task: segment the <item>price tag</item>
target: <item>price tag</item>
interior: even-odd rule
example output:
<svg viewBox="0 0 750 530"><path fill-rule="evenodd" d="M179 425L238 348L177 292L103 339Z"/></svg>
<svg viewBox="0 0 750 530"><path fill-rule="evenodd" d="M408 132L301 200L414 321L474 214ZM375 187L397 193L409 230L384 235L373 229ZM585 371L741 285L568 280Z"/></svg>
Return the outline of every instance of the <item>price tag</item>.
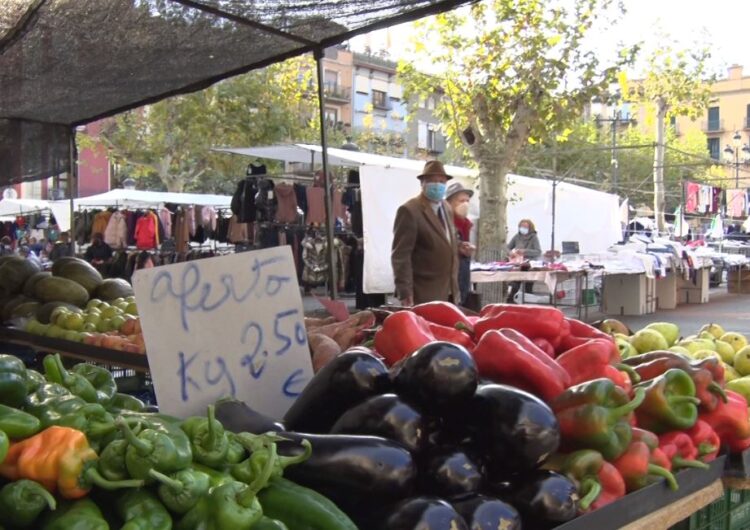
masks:
<svg viewBox="0 0 750 530"><path fill-rule="evenodd" d="M303 316L302 303L290 246L279 247L140 270L132 278L145 341L152 378L160 411L180 417L204 413L206 406L225 396L231 396L246 402L253 408L274 418L281 418L313 375Z"/></svg>

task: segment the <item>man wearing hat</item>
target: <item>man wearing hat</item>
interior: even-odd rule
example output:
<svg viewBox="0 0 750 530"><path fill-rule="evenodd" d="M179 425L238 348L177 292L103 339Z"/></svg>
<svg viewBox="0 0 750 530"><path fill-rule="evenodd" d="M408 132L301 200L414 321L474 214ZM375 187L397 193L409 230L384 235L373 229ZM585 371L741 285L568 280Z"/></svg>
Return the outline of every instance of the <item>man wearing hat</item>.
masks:
<svg viewBox="0 0 750 530"><path fill-rule="evenodd" d="M473 224L468 217L470 199L474 194L473 190L466 188L459 181L454 181L447 187L446 198L454 214L454 223L456 228L458 244L458 258L459 262L458 273L458 283L460 291L459 303L465 306L471 289L470 268L472 255L475 247L470 242L470 235Z"/></svg>
<svg viewBox="0 0 750 530"><path fill-rule="evenodd" d="M445 199L447 183L452 177L446 173L440 161L428 161L419 177L422 188L420 195L399 206L394 225L394 235L391 258L397 295L405 307L426 302L441 300L459 302L460 294L458 286L458 251L453 212Z"/></svg>

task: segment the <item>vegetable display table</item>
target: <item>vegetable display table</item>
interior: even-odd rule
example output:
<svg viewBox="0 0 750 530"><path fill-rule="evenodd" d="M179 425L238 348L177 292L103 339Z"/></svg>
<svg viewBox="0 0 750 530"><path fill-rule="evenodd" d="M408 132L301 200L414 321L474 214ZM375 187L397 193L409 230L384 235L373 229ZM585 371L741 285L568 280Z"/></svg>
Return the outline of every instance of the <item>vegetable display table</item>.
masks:
<svg viewBox="0 0 750 530"><path fill-rule="evenodd" d="M716 480L711 484L699 490L655 511L644 517L625 526L619 530L665 530L685 519L697 511L713 502L724 494L724 489L720 480Z"/></svg>
<svg viewBox="0 0 750 530"><path fill-rule="evenodd" d="M85 361L93 361L100 364L125 368L144 373L149 371L147 356L143 355L109 349L70 341L31 334L16 328L0 327L0 341L29 347L38 352L54 352L59 353L63 356Z"/></svg>

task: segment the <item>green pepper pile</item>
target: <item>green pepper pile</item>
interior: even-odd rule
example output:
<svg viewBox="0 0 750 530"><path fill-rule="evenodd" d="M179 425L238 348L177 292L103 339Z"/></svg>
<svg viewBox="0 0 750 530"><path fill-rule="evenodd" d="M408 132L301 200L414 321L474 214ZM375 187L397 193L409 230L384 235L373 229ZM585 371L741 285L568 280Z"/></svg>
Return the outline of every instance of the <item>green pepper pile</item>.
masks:
<svg viewBox="0 0 750 530"><path fill-rule="evenodd" d="M259 435L227 432L209 405L206 415L181 419L145 411L145 404L134 397L118 393L116 382L108 370L85 362L66 369L59 355L48 355L43 362L44 374L26 368L17 357L0 354L0 475L7 480L0 482L0 530L19 528L59 529L190 530L320 530L353 529L357 528L328 498L283 478L284 468L307 460L313 448L304 440L302 453L288 458L277 453L277 443L285 439L273 433ZM90 448L78 447L80 458L53 465L42 460L46 449L41 441L47 429L73 428L85 434ZM71 477L82 477L65 485L85 497L72 499L52 485ZM18 472L30 466L17 464L25 458L34 458L34 477ZM99 479L84 487L84 476L92 476L92 468ZM334 529L329 521L338 521Z"/></svg>

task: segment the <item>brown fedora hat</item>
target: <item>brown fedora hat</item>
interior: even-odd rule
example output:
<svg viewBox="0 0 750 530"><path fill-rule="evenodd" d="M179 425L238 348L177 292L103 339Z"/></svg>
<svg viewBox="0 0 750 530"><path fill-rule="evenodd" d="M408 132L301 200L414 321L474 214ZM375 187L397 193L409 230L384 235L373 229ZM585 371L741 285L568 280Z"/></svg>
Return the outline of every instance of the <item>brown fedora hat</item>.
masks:
<svg viewBox="0 0 750 530"><path fill-rule="evenodd" d="M436 175L445 176L449 180L453 178L452 176L447 174L442 163L436 160L432 160L425 163L422 173L416 178L421 179L426 176L432 176Z"/></svg>

